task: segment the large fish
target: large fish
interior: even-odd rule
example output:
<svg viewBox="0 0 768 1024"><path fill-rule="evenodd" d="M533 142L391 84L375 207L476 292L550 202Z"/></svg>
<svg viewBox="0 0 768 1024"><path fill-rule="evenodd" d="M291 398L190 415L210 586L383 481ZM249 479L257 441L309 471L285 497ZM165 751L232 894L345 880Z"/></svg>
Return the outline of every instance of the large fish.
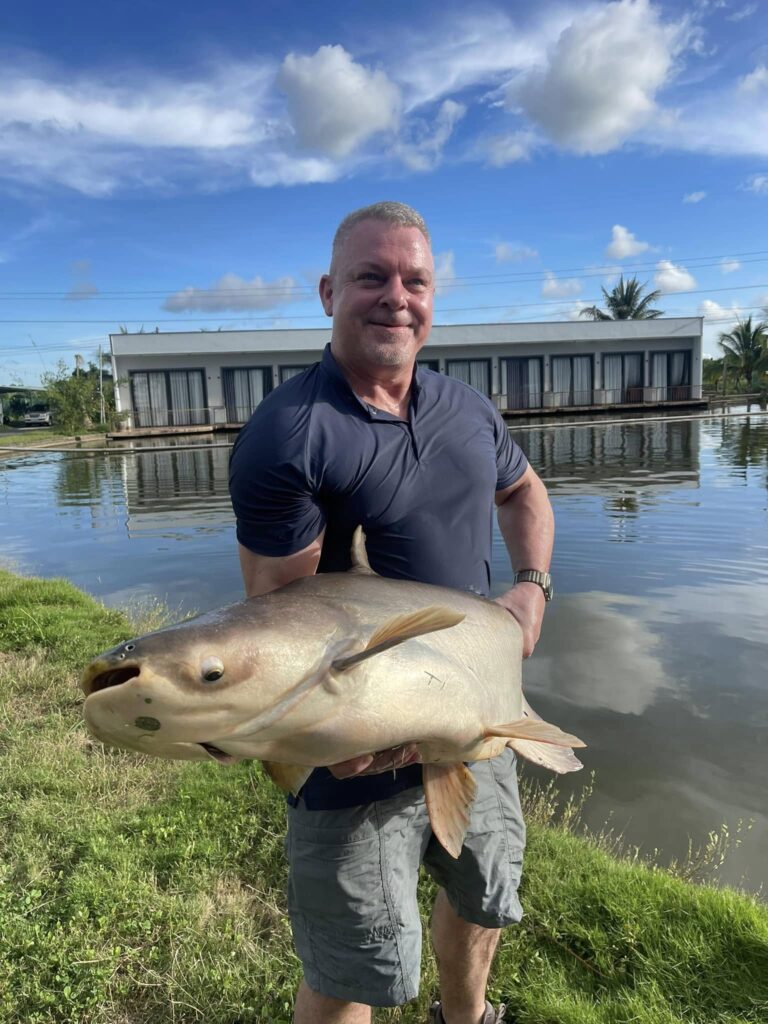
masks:
<svg viewBox="0 0 768 1024"><path fill-rule="evenodd" d="M521 684L522 631L511 615L493 601L453 589L377 576L368 564L360 529L353 542L351 571L303 577L279 589L131 640L99 656L87 667L82 681L87 725L105 743L167 759L215 759L225 764L244 758L260 758L274 781L297 793L313 769L408 743L417 743L423 764L424 789L433 832L450 854L460 855L476 785L464 762L495 757L508 745L522 756L562 773L582 767L570 748L585 744L535 716L523 699Z"/></svg>

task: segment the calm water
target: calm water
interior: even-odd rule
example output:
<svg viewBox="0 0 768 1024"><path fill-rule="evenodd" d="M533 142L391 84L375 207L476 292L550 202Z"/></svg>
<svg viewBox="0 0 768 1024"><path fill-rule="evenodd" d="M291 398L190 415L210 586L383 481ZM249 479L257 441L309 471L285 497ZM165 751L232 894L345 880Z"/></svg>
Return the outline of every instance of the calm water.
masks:
<svg viewBox="0 0 768 1024"><path fill-rule="evenodd" d="M514 433L549 486L558 522L554 572L558 596L548 612L542 641L526 667L526 689L540 714L588 740L585 764L596 773L595 791L586 808L587 820L598 825L607 820L631 842L677 857L725 822L733 829L740 818L755 823L726 864L724 880L757 890L765 881L768 850L768 416L746 418L628 422L597 425L515 428ZM158 596L175 608L204 610L242 597L226 483L228 449L200 441L193 450L16 455L0 458L0 561L23 572L68 578L113 606ZM493 549L496 591L503 589L511 576L499 536ZM564 791L583 785L579 775L560 780Z"/></svg>

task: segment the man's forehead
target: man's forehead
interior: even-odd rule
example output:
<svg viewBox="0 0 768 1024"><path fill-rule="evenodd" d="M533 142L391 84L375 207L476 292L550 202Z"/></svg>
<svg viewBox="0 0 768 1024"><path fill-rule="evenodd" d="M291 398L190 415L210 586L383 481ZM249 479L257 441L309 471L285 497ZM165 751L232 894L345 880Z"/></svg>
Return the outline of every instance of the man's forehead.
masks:
<svg viewBox="0 0 768 1024"><path fill-rule="evenodd" d="M341 256L347 261L376 263L384 259L390 259L399 249L406 253L410 261L431 265L432 259L430 243L418 227L386 222L371 219L360 222L353 227L341 246Z"/></svg>

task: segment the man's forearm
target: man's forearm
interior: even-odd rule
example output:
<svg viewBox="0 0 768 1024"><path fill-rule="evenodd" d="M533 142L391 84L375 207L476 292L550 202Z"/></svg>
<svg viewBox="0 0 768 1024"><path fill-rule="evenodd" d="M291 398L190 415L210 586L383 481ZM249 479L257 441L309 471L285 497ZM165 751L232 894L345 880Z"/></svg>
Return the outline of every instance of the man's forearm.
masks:
<svg viewBox="0 0 768 1024"><path fill-rule="evenodd" d="M554 518L546 487L537 476L533 475L517 489L511 492L498 509L498 522L514 570L531 569L549 571L554 539Z"/></svg>

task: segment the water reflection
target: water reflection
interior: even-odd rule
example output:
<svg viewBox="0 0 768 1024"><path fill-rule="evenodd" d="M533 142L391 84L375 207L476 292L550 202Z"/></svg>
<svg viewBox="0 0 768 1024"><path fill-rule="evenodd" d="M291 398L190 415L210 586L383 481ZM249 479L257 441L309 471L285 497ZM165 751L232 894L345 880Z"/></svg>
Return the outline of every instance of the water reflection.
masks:
<svg viewBox="0 0 768 1024"><path fill-rule="evenodd" d="M754 831L729 864L725 878L758 888L768 859L768 818L763 797L768 785L768 693L764 685L767 656L765 614L768 607L768 417L741 420L680 420L516 428L513 432L549 486L558 525L553 572L558 596L547 614L543 636L525 671L526 687L538 712L586 738L585 764L597 772L596 791L587 812L596 825L609 815L630 841L683 855L690 835L697 844L722 823L745 817L756 820ZM24 572L65 576L109 603L121 605L138 595L159 597L175 608L205 610L241 598L242 589L227 482L229 449L201 439L177 439L174 451L163 437L145 449L110 456L43 453L0 460L0 559L12 557ZM511 569L499 531L494 532L493 570L496 592L510 584ZM564 790L582 785L577 777L560 782Z"/></svg>

